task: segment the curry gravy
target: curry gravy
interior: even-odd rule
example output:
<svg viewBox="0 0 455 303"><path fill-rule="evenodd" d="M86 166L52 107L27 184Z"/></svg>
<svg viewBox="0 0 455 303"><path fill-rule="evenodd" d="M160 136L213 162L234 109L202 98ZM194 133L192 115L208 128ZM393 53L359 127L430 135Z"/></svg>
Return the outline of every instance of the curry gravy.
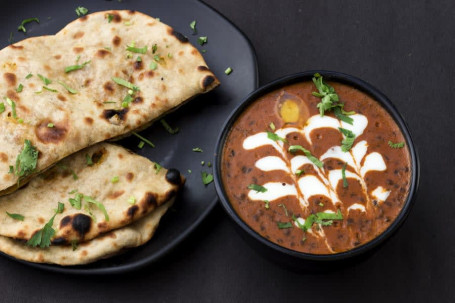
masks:
<svg viewBox="0 0 455 303"><path fill-rule="evenodd" d="M392 148L389 143L405 142L403 135L391 116L374 100L364 92L344 84L328 82L335 90L344 106L345 111L354 111L352 126L342 122L331 112L326 112L322 118L316 105L322 100L312 95L317 88L309 81L288 86L266 94L251 104L238 118L227 137L222 156L222 179L229 201L242 220L263 237L281 246L297 251L314 254L331 254L347 251L372 240L388 228L400 212L407 198L411 176L410 156L407 146L400 148ZM340 214L341 218L312 224L310 229L304 230L302 226L312 214L322 214ZM350 150L343 153L340 147L344 137L339 128L350 129L357 134ZM322 168L316 167L303 151L289 152L289 146L300 145L324 164ZM260 186L267 192L256 191L252 184Z"/></svg>

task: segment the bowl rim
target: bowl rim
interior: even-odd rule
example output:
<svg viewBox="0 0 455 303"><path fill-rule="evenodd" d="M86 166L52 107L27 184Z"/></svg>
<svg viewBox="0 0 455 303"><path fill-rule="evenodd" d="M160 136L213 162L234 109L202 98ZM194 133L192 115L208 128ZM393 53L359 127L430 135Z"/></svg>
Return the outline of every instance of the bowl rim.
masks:
<svg viewBox="0 0 455 303"><path fill-rule="evenodd" d="M268 247L283 254L300 259L315 261L333 261L347 259L364 253L376 247L394 234L406 219L415 201L416 193L418 188L420 176L420 168L417 150L406 123L404 119L396 108L386 95L370 84L354 76L340 72L323 70L310 70L285 76L272 81L260 87L248 95L234 110L226 120L222 127L215 149L215 160L213 164L215 188L222 206L232 220L245 232L250 236ZM297 251L286 248L266 239L254 230L239 217L231 205L224 189L221 174L221 163L224 145L226 139L230 132L231 127L246 108L260 97L278 88L300 82L311 80L315 73L319 73L327 80L347 84L369 95L385 109L391 116L400 129L405 139L409 151L411 167L411 175L409 191L405 202L400 212L391 225L390 225L378 236L366 243L347 251L333 254L311 254Z"/></svg>

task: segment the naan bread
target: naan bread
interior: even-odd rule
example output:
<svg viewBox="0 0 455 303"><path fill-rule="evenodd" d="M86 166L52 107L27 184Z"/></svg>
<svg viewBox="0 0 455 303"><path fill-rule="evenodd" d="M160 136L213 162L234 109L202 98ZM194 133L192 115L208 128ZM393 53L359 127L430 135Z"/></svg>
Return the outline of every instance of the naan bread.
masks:
<svg viewBox="0 0 455 303"><path fill-rule="evenodd" d="M56 216L54 220L54 228L56 232L52 240L53 245L64 245L76 241L80 243L96 238L101 234L128 225L150 213L174 197L185 181L177 170L161 168L158 172L154 163L119 146L106 143L100 143L83 150L64 159L44 173L32 179L27 186L9 195L0 197L0 236L24 240L29 240L37 232L42 229L55 212L59 201L64 204L64 211ZM85 198L81 199L81 209L76 209L70 202L69 198L75 198L77 193L90 197L104 205L108 216L108 221L102 210ZM11 214L19 214L25 216L23 221L16 220L8 216L7 212ZM87 165L87 155L95 163L91 166Z"/></svg>
<svg viewBox="0 0 455 303"><path fill-rule="evenodd" d="M149 125L152 121L197 95L211 90L220 83L208 68L200 53L188 41L185 37L166 25L149 16L133 11L106 11L84 16L71 23L55 35L30 38L7 47L0 52L0 94L14 102L16 115L11 106L3 99L6 109L0 116L0 196L17 190L18 176L8 172L22 149L27 138L40 154L35 171L19 181L23 185L34 175L74 152L101 141L121 136ZM136 91L115 83L113 77L122 79L135 85ZM140 49L148 46L145 54L126 51L127 45ZM122 108L122 102L130 92L133 99L126 108ZM85 65L80 69L66 73L65 67L76 65ZM46 85L38 74L50 79L52 83ZM58 82L78 92L74 95ZM24 87L20 93L15 90L21 83ZM28 74L34 75L27 79Z"/></svg>
<svg viewBox="0 0 455 303"><path fill-rule="evenodd" d="M63 265L78 265L90 263L116 254L128 248L140 246L150 240L154 234L160 220L166 211L172 204L172 200L160 206L150 214L128 226L115 230L100 236L90 241L80 244L74 251L72 246L51 246L45 249L28 247L23 242L6 237L0 236L0 251L19 259L37 263L49 263Z"/></svg>

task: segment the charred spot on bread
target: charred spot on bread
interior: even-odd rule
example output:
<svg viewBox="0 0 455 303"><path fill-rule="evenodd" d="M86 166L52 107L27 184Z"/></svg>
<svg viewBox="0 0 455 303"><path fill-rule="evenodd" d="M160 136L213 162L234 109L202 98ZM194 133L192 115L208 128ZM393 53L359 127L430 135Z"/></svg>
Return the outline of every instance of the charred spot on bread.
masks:
<svg viewBox="0 0 455 303"><path fill-rule="evenodd" d="M188 38L187 38L182 34L181 33L176 31L173 29L169 29L169 34L170 34L177 38L180 42L185 43L189 42L188 41Z"/></svg>
<svg viewBox="0 0 455 303"><path fill-rule="evenodd" d="M114 109L107 109L103 111L102 117L108 121L113 124L116 124L116 121L112 120L116 117L121 121L125 121L126 119L127 114L129 110L129 108L125 108L120 110Z"/></svg>
<svg viewBox="0 0 455 303"><path fill-rule="evenodd" d="M207 75L209 76L204 77L202 81L202 87L205 91L206 90L215 82L215 78L211 75Z"/></svg>
<svg viewBox="0 0 455 303"><path fill-rule="evenodd" d="M82 238L88 233L91 227L92 220L91 220L90 216L88 216L84 214L77 214L73 216L72 223L71 225L73 230L75 230L79 235Z"/></svg>
<svg viewBox="0 0 455 303"><path fill-rule="evenodd" d="M181 178L180 172L176 169L173 168L168 170L165 177L168 182L175 185L180 185L182 181Z"/></svg>

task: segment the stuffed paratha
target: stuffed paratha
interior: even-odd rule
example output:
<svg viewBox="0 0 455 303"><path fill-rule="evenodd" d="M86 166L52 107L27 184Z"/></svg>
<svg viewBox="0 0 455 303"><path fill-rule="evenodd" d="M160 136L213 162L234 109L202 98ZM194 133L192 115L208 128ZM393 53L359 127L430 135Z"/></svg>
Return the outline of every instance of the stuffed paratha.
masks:
<svg viewBox="0 0 455 303"><path fill-rule="evenodd" d="M71 23L55 35L30 38L7 47L0 52L0 96L4 97L3 103L4 109L0 117L0 196L18 189L18 185L25 184L30 178L65 157L81 149L101 141L124 135L147 126L155 119L180 105L198 94L206 92L218 85L218 80L208 68L200 53L181 35L168 26L149 16L133 11L106 11L84 16Z"/></svg>

